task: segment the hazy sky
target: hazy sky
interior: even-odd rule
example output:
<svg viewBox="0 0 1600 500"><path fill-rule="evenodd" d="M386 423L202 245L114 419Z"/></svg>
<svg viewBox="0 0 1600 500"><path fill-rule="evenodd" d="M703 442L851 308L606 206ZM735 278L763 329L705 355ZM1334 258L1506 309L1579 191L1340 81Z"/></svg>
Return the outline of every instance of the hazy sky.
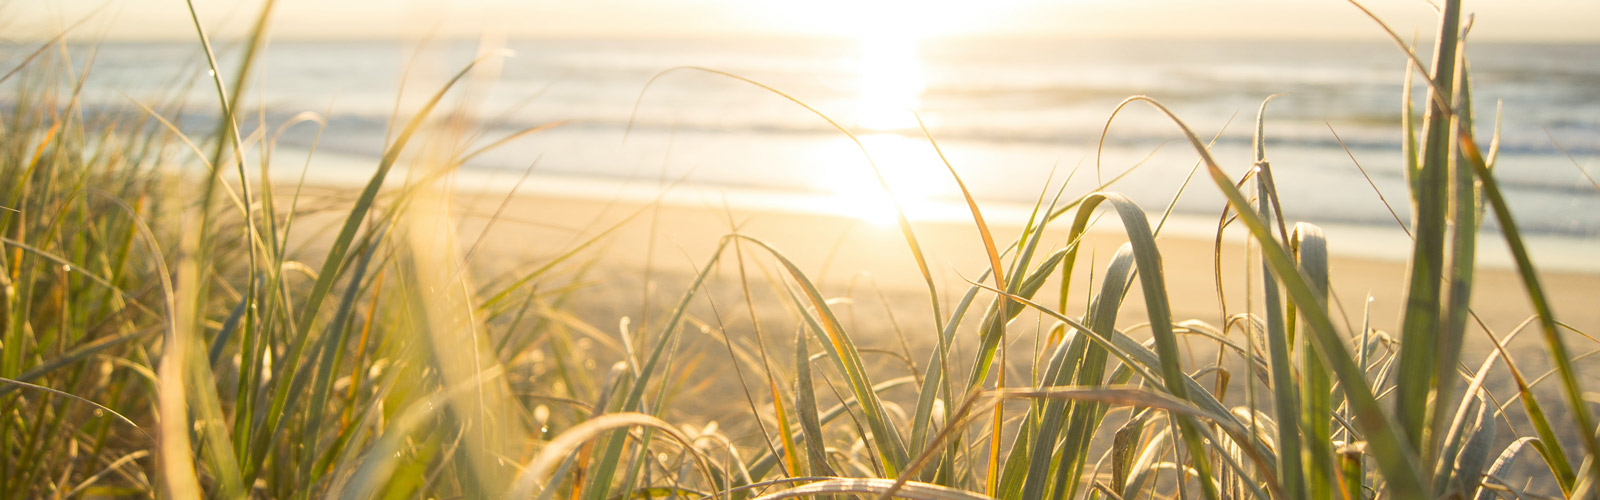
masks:
<svg viewBox="0 0 1600 500"><path fill-rule="evenodd" d="M880 28L926 37L952 35L1183 37L1382 39L1376 26L1345 0L921 0L279 0L273 17L272 32L276 39L321 38L413 37L430 32L456 37L472 37L486 32L511 36L710 36L818 34L853 37ZM0 0L0 39L45 39L100 8L99 13L72 34L79 39L185 39L193 35L184 0ZM1478 15L1473 38L1481 40L1600 40L1600 0L1468 0L1465 9ZM1401 36L1431 32L1434 13L1426 0L1366 0ZM208 28L221 37L241 32L259 9L258 1L194 0Z"/></svg>

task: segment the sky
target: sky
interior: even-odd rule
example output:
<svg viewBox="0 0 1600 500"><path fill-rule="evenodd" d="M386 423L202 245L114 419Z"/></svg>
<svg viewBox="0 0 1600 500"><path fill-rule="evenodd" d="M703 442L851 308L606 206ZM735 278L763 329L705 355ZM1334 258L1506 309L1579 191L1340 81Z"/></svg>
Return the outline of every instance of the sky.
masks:
<svg viewBox="0 0 1600 500"><path fill-rule="evenodd" d="M472 38L486 34L514 37L712 37L813 35L859 37L884 29L924 38L951 36L1184 38L1347 39L1383 40L1376 25L1345 0L772 0L278 0L271 20L273 39L415 38L425 35ZM43 40L86 18L70 35L77 39L189 39L194 31L183 0L0 0L0 40ZM1467 11L1478 14L1473 36L1477 40L1561 41L1600 41L1600 0L1479 0L1465 2ZM220 39L244 32L261 7L258 1L194 0L205 27ZM1427 0L1369 0L1364 2L1404 37L1432 32L1435 15Z"/></svg>

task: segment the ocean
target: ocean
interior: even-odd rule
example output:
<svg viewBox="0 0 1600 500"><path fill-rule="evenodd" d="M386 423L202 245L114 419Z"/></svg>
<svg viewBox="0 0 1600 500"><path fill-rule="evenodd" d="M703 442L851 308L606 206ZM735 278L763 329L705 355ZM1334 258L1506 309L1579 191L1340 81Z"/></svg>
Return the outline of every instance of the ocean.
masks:
<svg viewBox="0 0 1600 500"><path fill-rule="evenodd" d="M893 216L871 167L874 163L912 219L966 218L957 187L917 121L919 115L940 150L986 209L1016 217L1064 188L1065 200L1090 192L1132 167L1137 169L1105 189L1127 194L1153 214L1165 211L1198 160L1174 124L1143 103L1130 106L1108 121L1123 98L1146 94L1169 107L1203 138L1216 140L1213 153L1235 180L1249 169L1256 112L1268 95L1282 94L1265 107L1266 149L1288 218L1394 236L1408 216L1400 130L1405 57L1395 45L1379 42L1160 40L1042 40L926 41L806 39L734 40L562 40L511 40L483 63L437 112L466 122L458 147L467 151L534 125L561 122L560 127L519 138L469 161L464 171L506 186L532 167L527 189L593 196L658 194L663 189L724 193L741 203L854 215L879 222ZM1566 244L1574 262L1590 262L1600 230L1600 188L1588 176L1600 176L1600 45L1477 43L1469 48L1477 137L1486 146L1498 121L1500 133L1496 173L1525 233ZM486 50L479 42L277 41L267 47L244 96L245 133L264 123L283 151L316 149L309 176L356 178L373 168L396 116L408 117L444 80ZM216 99L201 52L194 43L106 43L68 48L80 67L93 56L84 96L87 111L126 109L131 98L178 115L180 127L201 134L215 122ZM1214 226L1223 201L1202 170L1175 204L1174 214ZM10 70L32 46L0 47L0 68ZM305 111L325 117L325 128L302 123L277 132L280 126ZM239 50L221 43L223 73L231 78ZM1420 117L1425 85L1413 81L1415 111ZM299 169L304 155L274 169ZM855 133L859 146L837 128Z"/></svg>

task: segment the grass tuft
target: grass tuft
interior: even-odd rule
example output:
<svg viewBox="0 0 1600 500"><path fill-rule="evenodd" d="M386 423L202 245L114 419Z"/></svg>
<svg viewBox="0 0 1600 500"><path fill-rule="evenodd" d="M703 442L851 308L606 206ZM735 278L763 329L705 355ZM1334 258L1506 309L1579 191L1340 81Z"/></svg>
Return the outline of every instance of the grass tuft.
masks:
<svg viewBox="0 0 1600 500"><path fill-rule="evenodd" d="M190 10L218 100L218 124L207 137L183 134L184 102L134 102L125 111L85 113L82 102L93 59L76 68L61 37L41 45L0 77L9 106L0 111L0 255L0 471L0 498L757 498L1071 499L1200 498L1322 499L1530 497L1523 484L1551 480L1566 498L1587 497L1600 485L1600 444L1569 326L1561 322L1493 169L1499 124L1487 152L1478 147L1461 2L1445 1L1430 65L1380 22L1406 63L1401 157L1410 190L1412 244L1396 333L1351 327L1333 291L1339 279L1324 231L1288 218L1268 158L1267 98L1261 105L1250 164L1226 166L1179 116L1153 97L1131 96L1111 111L1100 145L1118 117L1148 107L1176 127L1223 199L1212 261L1220 300L1226 286L1249 290L1243 310L1220 309L1216 323L1173 317L1178 298L1165 265L1172 256L1149 212L1115 190L1128 171L1083 194L1046 182L1031 213L1013 237L991 221L926 126L921 130L966 203L984 259L953 304L942 295L914 224L900 211L897 226L925 288L928 321L905 327L888 311L900 344L888 349L855 320L872 313L810 275L799 262L728 217L731 230L673 291L680 297L665 317L611 315L597 328L582 305L606 248L643 210L522 267L490 274L474 266L481 239L462 248L449 186L453 172L475 156L566 123L533 125L491 140L471 130L471 109L447 110L460 82L481 72L481 58L457 72L408 117L398 117L368 182L318 211L306 186L275 184L266 171L278 136L290 126L327 123L317 114L301 114L269 131L264 113L252 133L242 99L267 40L272 1L260 10L229 88L192 4ZM1472 311L1480 227L1489 213L1496 219L1553 371L1529 379L1506 346L1519 332L1492 332ZM796 97L751 79L712 69L679 68L752 84L808 112L860 146L850 130ZM1090 230L1109 215L1127 242L1107 258L1084 250ZM1236 220L1249 241L1245 268L1224 273L1221 234ZM1427 80L1426 113L1412 124L1409 82L1419 71ZM1494 345L1475 370L1461 365L1478 333ZM1512 376L1515 394L1492 394L1486 382L1500 365ZM733 415L697 403L735 392L746 398ZM729 290L739 293L747 318L718 308ZM1536 390L1543 377L1560 386L1558 405ZM483 238L506 216L509 197L489 216ZM893 186L867 158L881 187L893 197Z"/></svg>

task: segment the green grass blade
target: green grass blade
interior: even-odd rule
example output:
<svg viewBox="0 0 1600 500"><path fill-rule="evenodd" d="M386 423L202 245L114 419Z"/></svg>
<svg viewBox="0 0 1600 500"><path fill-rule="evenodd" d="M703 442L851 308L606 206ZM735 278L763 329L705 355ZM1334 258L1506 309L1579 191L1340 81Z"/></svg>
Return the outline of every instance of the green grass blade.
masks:
<svg viewBox="0 0 1600 500"><path fill-rule="evenodd" d="M764 477L780 464L780 459L777 455L773 455L770 450L763 450L757 458L749 462L748 469L752 477ZM818 414L819 427L830 423L841 416L846 415L850 408L860 408L860 401L853 397L849 397L846 401L837 404L826 411ZM878 383L872 388L875 393L882 393L889 390L914 383L916 378L908 375ZM801 440L805 440L804 431L797 432Z"/></svg>
<svg viewBox="0 0 1600 500"><path fill-rule="evenodd" d="M1502 450L1488 470L1484 474L1484 478L1493 478L1504 484L1504 474L1510 470L1515 458L1522 449L1530 443L1537 445L1538 439L1531 437L1522 437L1508 445ZM1490 488L1480 486L1472 498L1476 500L1494 500L1500 497Z"/></svg>
<svg viewBox="0 0 1600 500"><path fill-rule="evenodd" d="M1054 475L1049 470L1052 460L1034 459L1027 472L1022 498L1042 498L1050 480L1062 477L1077 477L1085 467L1090 435L1097 427L1090 421L1100 405L1069 403L1069 401L1052 399L1047 401L1040 416L1040 430L1032 445L1034 450L1051 450L1056 448L1060 435L1061 457ZM1091 386L1102 384L1106 355L1104 347L1091 343L1085 338L1074 334L1071 341L1064 341L1058 351L1060 355L1052 358L1041 387L1070 385ZM1102 279L1103 283L1093 300L1090 313L1085 323L1101 335L1109 337L1133 273L1134 255L1131 245L1123 245L1112 258ZM1066 481L1067 491L1058 491L1055 495L1071 498L1078 485L1078 481Z"/></svg>
<svg viewBox="0 0 1600 500"><path fill-rule="evenodd" d="M995 289L1007 290L1004 272L996 246L990 230L970 192L927 129L919 114L917 121L925 136L958 186L973 218L990 262L991 274L996 284ZM1004 405L996 405L994 409L994 422L991 428L988 481L991 486L990 494L999 479L1000 450L1004 417ZM1002 369L997 372L996 389L1005 388L1005 350L1000 350ZM909 225L902 222L902 226L909 241L915 245L915 240L910 231ZM1001 344L1005 344L1002 330ZM935 291L930 283L930 293Z"/></svg>
<svg viewBox="0 0 1600 500"><path fill-rule="evenodd" d="M1290 350L1291 336L1287 326L1279 288L1273 277L1267 262L1263 261L1261 278L1266 320L1266 333L1269 367L1269 385L1273 393L1273 406L1278 419L1275 440L1279 458L1277 472L1289 498L1306 498L1307 490L1302 452L1301 405L1299 390L1293 371ZM1283 220L1276 218L1273 203L1276 197L1271 180L1271 167L1264 158L1264 113L1270 97L1261 104L1261 111L1257 121L1255 172L1257 199L1256 215L1268 226L1281 225ZM1256 241L1263 246L1280 247L1284 244L1273 238L1261 238Z"/></svg>
<svg viewBox="0 0 1600 500"><path fill-rule="evenodd" d="M1506 339L1497 339L1490 334L1490 339L1516 386L1518 391L1516 398L1522 403L1528 419L1539 438L1533 444L1539 452L1564 493L1570 496L1575 486L1576 478L1564 448L1561 443L1532 388L1532 384L1526 379L1516 363L1505 350L1505 344L1512 337L1508 335Z"/></svg>
<svg viewBox="0 0 1600 500"><path fill-rule="evenodd" d="M367 249L356 263L352 276L356 282L350 283L335 312L335 316L312 358L318 361L315 371L315 381L311 381L310 367L294 374L294 378L302 378L310 382L309 412L303 425L301 448L307 450L318 450L322 418L326 414L319 409L325 408L330 394L334 392L333 386L348 339L356 300L363 288L359 282L368 279L368 269L386 233L380 233L365 243ZM314 460L302 460L298 474L310 482L314 482L321 477L322 471L313 469ZM302 393L305 386L291 382L291 392Z"/></svg>
<svg viewBox="0 0 1600 500"><path fill-rule="evenodd" d="M1011 304L1005 301L1005 297L997 297L989 306L980 324L983 334L976 361L968 382L968 387L975 387L987 378L996 358L1006 324L1017 316L1024 308L1017 304ZM1049 256L1030 274L1025 279L1011 282L1012 290L1006 290L1007 294L1029 298L1033 297L1055 270L1064 263L1071 251L1055 253ZM1022 248L1029 250L1037 246L1038 238L1034 238ZM1019 256L1019 267L1026 264Z"/></svg>
<svg viewBox="0 0 1600 500"><path fill-rule="evenodd" d="M1162 380L1159 370L1163 362L1157 352L1151 350L1142 343L1120 332L1114 332L1108 336L1103 336L1083 324L1056 311L1045 307L1025 297L1010 294L1008 298L1076 329L1106 349L1107 353L1117 358L1122 364L1118 371L1127 370L1147 380L1154 381ZM1211 414L1218 415L1228 414L1226 407L1189 376L1183 374L1179 381L1187 387L1190 402ZM1257 447L1248 451L1252 456L1261 457L1260 463L1269 464L1275 461L1270 450ZM1111 379L1115 381L1127 376L1114 373Z"/></svg>
<svg viewBox="0 0 1600 500"><path fill-rule="evenodd" d="M1299 335L1299 356L1302 409L1301 424L1305 439L1307 457L1306 468L1307 494L1309 498L1331 499L1336 497L1338 467L1332 445L1334 437L1331 423L1334 415L1333 385L1326 365L1314 353L1315 348L1309 335ZM1321 303L1326 307L1330 283L1327 245L1326 238L1319 227L1304 223L1297 223L1291 235L1291 250ZM1289 306L1289 317L1292 321L1299 315L1291 302Z"/></svg>
<svg viewBox="0 0 1600 500"><path fill-rule="evenodd" d="M145 329L102 338L87 344L80 345L69 351L55 356L27 370L12 379L23 382L30 382L62 368L87 359L114 347L138 340L142 340L162 331L158 327ZM0 396L10 393L17 388L11 385L0 385Z"/></svg>
<svg viewBox="0 0 1600 500"><path fill-rule="evenodd" d="M838 478L809 484L771 494L758 497L754 500L779 500L787 498L815 497L821 495L882 495L891 491L895 498L902 498L914 500L991 500L991 497L962 490L931 484L916 482L898 483L894 480L874 478Z"/></svg>
<svg viewBox="0 0 1600 500"><path fill-rule="evenodd" d="M1474 402L1477 410L1469 431L1459 443L1445 443L1454 451L1451 475L1457 489L1465 494L1475 490L1482 484L1485 466L1498 432L1497 410L1493 404L1487 402L1481 393L1467 399ZM1439 490L1446 491L1446 487Z"/></svg>
<svg viewBox="0 0 1600 500"><path fill-rule="evenodd" d="M1262 253L1294 303L1307 320L1310 335L1316 340L1317 353L1332 370L1345 392L1354 411L1358 428L1363 432L1383 473L1392 494L1402 498L1415 498L1427 495L1416 452L1402 441L1401 434L1372 393L1362 369L1351 357L1326 311L1317 302L1316 295L1289 255L1281 247L1274 244L1262 244ZM1268 243L1274 241L1270 228L1248 208L1250 203L1221 169L1196 135L1166 107L1148 97L1138 96L1124 101L1124 106L1135 101L1142 101L1156 108L1179 127L1195 151L1202 157L1215 183L1256 239Z"/></svg>
<svg viewBox="0 0 1600 500"><path fill-rule="evenodd" d="M1096 402L1100 404L1133 406L1160 409L1179 422L1189 422L1193 425L1202 420L1219 426L1231 436L1243 436L1246 431L1230 414L1210 412L1190 402L1169 394L1146 389L1108 386L1080 387L1074 386L1034 389L1012 389L1000 392L999 396L1007 398L1029 398L1067 399ZM1243 466L1224 453L1222 457L1232 473L1243 474ZM1267 494L1258 485L1250 484L1250 489L1254 498L1267 499ZM1196 425L1196 430L1213 443L1220 442L1205 427ZM1281 490L1275 490L1281 498Z"/></svg>
<svg viewBox="0 0 1600 500"><path fill-rule="evenodd" d="M1053 461L1049 448L1045 448L1045 453L1038 454L1039 449L1033 447L1034 436L1040 427L1031 423L1031 414L1022 416L1024 423L1017 429L1011 448L999 465L998 476L994 483L992 496L999 498L1017 498L1024 485L1023 481L1028 470L1036 463L1043 462L1047 464Z"/></svg>
<svg viewBox="0 0 1600 500"><path fill-rule="evenodd" d="M1188 378L1180 368L1180 355L1172 326L1170 307L1161 266L1161 260L1152 235L1148 219L1141 209L1122 194L1101 192L1093 194L1083 200L1073 224L1073 235L1081 232L1086 226L1095 208L1103 201L1109 201L1120 217L1133 249L1137 269L1141 272L1140 281L1152 330L1156 343L1162 380L1168 391L1180 399L1189 399L1189 389L1184 382ZM1213 481L1207 453L1198 429L1192 421L1176 419L1193 465L1197 469L1206 498L1217 499L1219 494Z"/></svg>
<svg viewBox="0 0 1600 500"><path fill-rule="evenodd" d="M796 380L795 385L797 413L807 451L808 463L807 473L812 476L830 476L835 475L827 461L826 447L822 440L821 422L811 375L810 356L804 331L800 330L796 332L795 345Z"/></svg>
<svg viewBox="0 0 1600 500"><path fill-rule="evenodd" d="M1500 224L1502 234L1512 254L1521 280L1537 315L1537 321L1569 407L1576 432L1590 457L1600 456L1600 444L1593 432L1596 427L1580 384L1576 366L1572 363L1573 357L1561 336L1538 274L1524 244L1518 227L1492 174L1489 170L1471 137L1464 130L1459 139L1462 156L1472 167L1482 187L1483 194ZM1600 483L1600 468L1591 467L1591 480Z"/></svg>
<svg viewBox="0 0 1600 500"><path fill-rule="evenodd" d="M1451 135L1452 114L1445 103L1451 102L1455 87L1457 39L1461 13L1459 0L1451 0L1444 3L1433 62L1431 98L1425 114L1422 131L1423 141L1413 209L1413 233L1415 237L1402 316L1395 417L1411 450L1424 450L1424 431L1430 419L1428 402L1434 399L1438 372L1455 369L1453 365L1439 368L1435 361L1435 352L1443 338L1440 304L1443 298L1442 284L1447 256L1445 242L1449 217L1449 165L1452 156Z"/></svg>
<svg viewBox="0 0 1600 500"><path fill-rule="evenodd" d="M665 434L688 450L708 479L712 477L711 469L704 455L696 451L691 439L670 424L650 415L638 413L611 413L592 418L562 433L548 443L523 469L504 498L531 498L536 487L541 490L550 487L547 478L567 457L592 440L621 431L615 430L633 427L646 427ZM544 488L540 488L541 483L547 484Z"/></svg>
<svg viewBox="0 0 1600 500"><path fill-rule="evenodd" d="M95 401L74 394L44 386L7 378L0 377L0 383L9 386L36 390L72 399L89 405L100 411L104 411L137 430L153 441L154 437L149 435L145 430L132 420L120 413Z"/></svg>
<svg viewBox="0 0 1600 500"><path fill-rule="evenodd" d="M380 189L403 149L426 121L433 109L453 86L468 74L478 61L474 61L458 72L435 93L406 125L393 144L388 147L376 170L360 194L330 247L312 288L307 294L294 327L294 339L290 354L284 358L280 373L293 373L299 361L304 358L304 350L323 301L331 291L334 283L346 264L346 257L358 231L364 224ZM245 462L245 477L254 477L276 437L282 433L284 422L282 418L290 398L289 384L292 377L280 377L267 411L265 424L252 440L250 459Z"/></svg>
<svg viewBox="0 0 1600 500"><path fill-rule="evenodd" d="M676 340L682 328L683 320L692 301L696 296L731 239L726 237L719 244L716 250L685 292L664 327L664 332L657 341L646 361L640 365L638 379L634 381L626 397L619 407L621 412L635 412L643 409L643 397L652 380L656 378L656 371L669 347L677 345ZM584 491L587 498L605 498L622 457L623 449L626 441L624 432L618 431L613 433L606 441L606 448L595 466L593 475L595 482Z"/></svg>
<svg viewBox="0 0 1600 500"><path fill-rule="evenodd" d="M1366 479L1364 464L1364 448L1347 444L1338 450L1338 456L1340 479L1340 488L1341 498L1347 500L1365 498L1366 487L1364 483Z"/></svg>
<svg viewBox="0 0 1600 500"><path fill-rule="evenodd" d="M413 439L416 432L426 424L434 421L446 405L448 399L461 392L475 389L476 385L502 375L501 370L496 369L478 375L475 380L442 389L419 398L403 409L385 417L389 421L380 435L369 444L365 456L335 490L329 492L325 497L350 500L375 498L394 477L394 471L402 465L401 455Z"/></svg>
<svg viewBox="0 0 1600 500"><path fill-rule="evenodd" d="M1472 169L1457 153L1458 142L1452 140L1449 152L1447 193L1451 228L1446 281L1443 286L1441 326L1434 350L1436 366L1436 395L1430 412L1428 453L1435 453L1448 444L1443 443L1454 415L1451 409L1456 407L1457 368L1460 363L1464 333L1467 327L1476 261L1476 244L1482 208ZM1454 107L1457 111L1451 122L1452 137L1472 133L1470 87L1465 56L1465 38L1458 42L1455 80L1458 88ZM1435 463L1454 462L1448 455L1435 455Z"/></svg>
<svg viewBox="0 0 1600 500"><path fill-rule="evenodd" d="M953 422L951 403L954 399L949 383L953 376L946 367L949 357L949 347L962 321L965 317L981 288L971 286L952 311L949 320L945 323L943 331L938 332L937 350L931 354L924 372L923 381L913 419L912 450L923 450L933 419L934 404L943 393L944 422ZM953 470L957 449L955 444L946 447L947 453L943 456L942 467L930 469L949 478ZM979 276L979 280L987 279L986 271ZM1051 257L1058 260L1061 251Z"/></svg>
<svg viewBox="0 0 1600 500"><path fill-rule="evenodd" d="M798 267L780 252L763 241L737 234L731 237L751 242L772 254L800 287L816 312L819 328L827 337L828 352L847 381L855 397L860 401L874 440L879 449L879 461L888 475L897 477L909 460L904 442L897 427L891 423L879 397L875 392L854 343L847 334L822 295Z"/></svg>

